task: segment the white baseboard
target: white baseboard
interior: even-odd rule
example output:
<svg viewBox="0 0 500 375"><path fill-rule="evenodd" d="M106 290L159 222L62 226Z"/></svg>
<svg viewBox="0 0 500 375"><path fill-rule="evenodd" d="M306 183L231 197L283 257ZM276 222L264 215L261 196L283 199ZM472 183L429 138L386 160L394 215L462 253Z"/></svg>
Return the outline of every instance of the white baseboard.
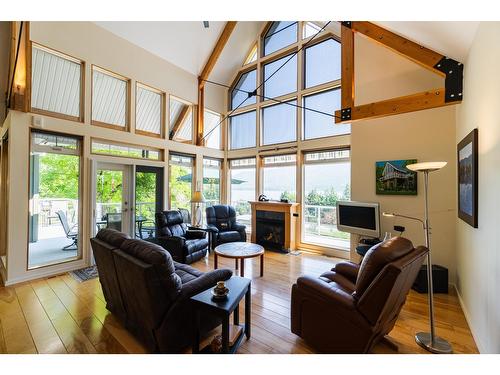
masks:
<svg viewBox="0 0 500 375"><path fill-rule="evenodd" d="M484 347L479 339L477 334L474 333L474 329L471 323L470 315L467 309L460 293L458 289L455 284L450 284L454 289L458 297L459 302L472 335L478 349L479 353L485 353L486 351Z"/></svg>
<svg viewBox="0 0 500 375"><path fill-rule="evenodd" d="M22 275L16 278L13 278L8 280L4 280L4 286L11 286L19 283L33 280L54 275L61 274L88 266L87 262L80 260L81 261L71 262L67 264L58 265L57 267L52 267L45 269L41 268L28 273Z"/></svg>

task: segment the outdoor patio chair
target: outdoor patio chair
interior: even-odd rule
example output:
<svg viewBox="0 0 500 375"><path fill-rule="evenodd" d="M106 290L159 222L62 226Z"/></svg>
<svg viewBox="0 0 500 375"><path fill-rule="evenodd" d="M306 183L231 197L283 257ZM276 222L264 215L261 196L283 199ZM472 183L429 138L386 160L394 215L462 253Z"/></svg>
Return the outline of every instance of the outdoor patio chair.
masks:
<svg viewBox="0 0 500 375"><path fill-rule="evenodd" d="M60 210L56 212L56 214L60 221L65 233L66 237L72 241L72 243L68 245L63 247L62 250L65 251L75 250L77 248L78 236L78 232L74 229L78 227L76 223L71 226L70 228L66 214L61 210Z"/></svg>

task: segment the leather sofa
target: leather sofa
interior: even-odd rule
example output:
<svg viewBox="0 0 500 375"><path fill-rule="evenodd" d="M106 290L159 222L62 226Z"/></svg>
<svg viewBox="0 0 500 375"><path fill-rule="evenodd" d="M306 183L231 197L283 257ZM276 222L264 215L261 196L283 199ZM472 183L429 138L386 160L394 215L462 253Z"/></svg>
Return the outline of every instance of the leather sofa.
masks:
<svg viewBox="0 0 500 375"><path fill-rule="evenodd" d="M291 302L291 330L319 351L326 353L368 353L375 344L392 330L410 289L429 249L422 246L414 248L412 242L402 237L395 237L387 241L374 246L367 252L360 265L350 262L341 262L329 271L322 274L319 278L307 276L300 277L292 287Z"/></svg>
<svg viewBox="0 0 500 375"><path fill-rule="evenodd" d="M156 225L156 236L154 242L160 245L170 253L175 261L182 263L189 264L194 262L206 256L208 248L208 239L206 238L207 232L199 230L188 230L187 224L184 222L182 214L179 210L170 210L155 213Z"/></svg>
<svg viewBox="0 0 500 375"><path fill-rule="evenodd" d="M211 229L212 239L212 245L216 246L223 243L234 242L246 242L247 238L245 230L246 226L238 223L236 220L236 212L233 206L226 205L216 205L206 208L206 213L207 227Z"/></svg>
<svg viewBox="0 0 500 375"><path fill-rule="evenodd" d="M111 229L102 229L91 241L92 247L107 308L116 315L129 331L133 333L151 352L172 353L179 352L189 346L193 336L192 323L193 315L190 301L190 297L202 291L215 286L218 281L227 280L232 276L232 271L224 269L203 273L189 266L173 261L168 251L153 243L136 239L131 239L126 235ZM204 335L221 323L216 317L205 314L200 317L200 334Z"/></svg>

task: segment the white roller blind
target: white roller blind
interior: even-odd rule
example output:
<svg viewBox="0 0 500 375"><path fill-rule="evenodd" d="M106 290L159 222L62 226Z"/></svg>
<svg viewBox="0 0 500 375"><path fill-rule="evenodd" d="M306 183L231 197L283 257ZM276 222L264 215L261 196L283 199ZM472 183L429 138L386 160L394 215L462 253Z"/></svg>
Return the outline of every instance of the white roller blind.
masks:
<svg viewBox="0 0 500 375"><path fill-rule="evenodd" d="M80 117L81 86L81 64L71 60L63 58L59 55L33 45L32 52L32 85L31 104L32 108L76 117Z"/></svg>

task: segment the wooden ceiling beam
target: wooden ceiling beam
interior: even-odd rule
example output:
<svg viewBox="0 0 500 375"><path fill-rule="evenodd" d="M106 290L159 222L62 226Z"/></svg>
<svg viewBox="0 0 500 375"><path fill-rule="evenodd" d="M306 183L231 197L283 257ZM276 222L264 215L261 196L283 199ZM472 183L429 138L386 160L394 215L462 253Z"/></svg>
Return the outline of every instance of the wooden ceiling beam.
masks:
<svg viewBox="0 0 500 375"><path fill-rule="evenodd" d="M374 41L409 59L423 67L424 67L442 76L446 75L442 72L434 67L442 60L444 56L423 46L396 34L373 23L365 21L354 21L350 23L352 31L362 34Z"/></svg>
<svg viewBox="0 0 500 375"><path fill-rule="evenodd" d="M349 123L356 121L410 112L460 103L462 99L463 77L463 64L420 45L370 22L362 21L342 21L341 26L341 38L342 42L341 51L342 88L341 99L341 109L335 112L335 123ZM368 104L356 106L355 101L354 50L354 33L360 33L373 41L410 60L444 78L444 87L414 94L390 99Z"/></svg>
<svg viewBox="0 0 500 375"><path fill-rule="evenodd" d="M355 84L354 63L354 34L348 26L342 24L341 27L341 108L344 109L342 117L345 118L346 114L349 114L351 109L354 107Z"/></svg>
<svg viewBox="0 0 500 375"><path fill-rule="evenodd" d="M236 21L228 21L225 26L220 36L199 77L198 78L198 103L197 110L196 133L196 144L201 146L205 145L204 132L204 112L205 108L204 103L204 89L206 81L215 66L237 23Z"/></svg>
<svg viewBox="0 0 500 375"><path fill-rule="evenodd" d="M199 77L199 88L204 87L205 81L209 76L213 69L233 31L236 25L237 21L228 21L225 26L214 48L203 69Z"/></svg>
<svg viewBox="0 0 500 375"><path fill-rule="evenodd" d="M409 95L353 107L350 120L345 122L353 123L353 122L365 119L371 119L393 115L440 107L449 104L455 104L455 102L445 102L445 88L439 88L437 89L431 90ZM337 117L335 122L340 122L341 110L337 110L335 114Z"/></svg>
<svg viewBox="0 0 500 375"><path fill-rule="evenodd" d="M180 129L182 125L186 120L189 114L192 109L192 105L188 105L186 104L184 108L181 111L169 134L169 139L172 140L174 139L177 133Z"/></svg>

